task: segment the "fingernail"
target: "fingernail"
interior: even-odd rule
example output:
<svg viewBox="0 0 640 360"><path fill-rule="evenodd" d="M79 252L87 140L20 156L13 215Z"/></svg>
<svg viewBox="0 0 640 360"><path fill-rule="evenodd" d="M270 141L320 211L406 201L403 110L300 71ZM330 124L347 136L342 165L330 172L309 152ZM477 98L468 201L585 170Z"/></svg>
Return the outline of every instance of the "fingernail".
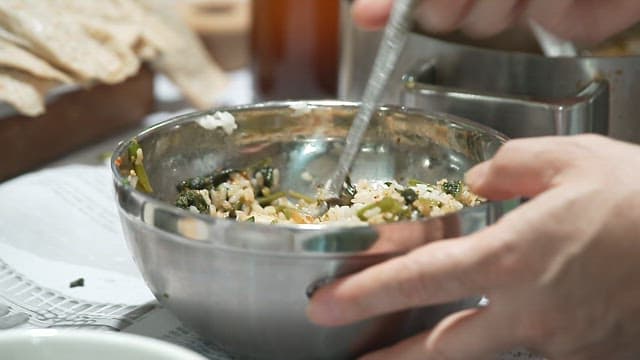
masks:
<svg viewBox="0 0 640 360"><path fill-rule="evenodd" d="M465 182L469 187L474 188L478 186L484 181L488 171L488 162L484 162L475 166L471 169L465 174Z"/></svg>

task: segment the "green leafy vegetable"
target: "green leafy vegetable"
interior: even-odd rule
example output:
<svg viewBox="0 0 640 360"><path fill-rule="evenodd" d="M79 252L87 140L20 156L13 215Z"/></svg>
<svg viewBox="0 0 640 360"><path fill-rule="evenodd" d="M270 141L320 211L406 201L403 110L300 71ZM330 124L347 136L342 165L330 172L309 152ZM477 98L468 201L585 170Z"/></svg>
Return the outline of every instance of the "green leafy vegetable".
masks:
<svg viewBox="0 0 640 360"><path fill-rule="evenodd" d="M268 196L256 198L256 199L261 206L265 206L269 205L274 201L282 197L284 197L287 195L283 192L278 192L271 194Z"/></svg>
<svg viewBox="0 0 640 360"><path fill-rule="evenodd" d="M349 176L347 176L343 184L339 197L340 200L338 205L347 206L351 205L351 202L355 195L356 195L357 191L354 185L353 185Z"/></svg>
<svg viewBox="0 0 640 360"><path fill-rule="evenodd" d="M84 278L79 278L75 280L71 282L70 282L69 286L70 288L79 287L83 287L84 285Z"/></svg>
<svg viewBox="0 0 640 360"><path fill-rule="evenodd" d="M290 190L289 192L288 190L289 197L290 196L293 198L304 201L307 203L312 204L317 202L317 199L314 198L292 190Z"/></svg>
<svg viewBox="0 0 640 360"><path fill-rule="evenodd" d="M253 176L258 177L258 175L262 178L262 182L261 187L267 187L271 188L275 185L274 176L274 169L270 166L265 166L256 170L255 175Z"/></svg>
<svg viewBox="0 0 640 360"><path fill-rule="evenodd" d="M390 213L397 216L402 217L405 215L406 209L401 202L397 200L390 197L384 197L384 198L374 203L369 205L362 208L357 212L357 216L363 221L368 221L368 219L365 215L365 213L374 208L379 208L381 212L386 213Z"/></svg>
<svg viewBox="0 0 640 360"><path fill-rule="evenodd" d="M188 189L181 192L178 196L175 203L176 206L184 209L188 209L193 206L201 213L205 214L209 213L210 207L200 192L197 190Z"/></svg>
<svg viewBox="0 0 640 360"><path fill-rule="evenodd" d="M128 155L134 171L138 179L136 187L140 190L149 193L153 192L149 179L143 164L143 153L141 148L139 144L135 138L130 143L128 147Z"/></svg>
<svg viewBox="0 0 640 360"><path fill-rule="evenodd" d="M205 189L210 190L225 182L229 180L232 174L237 173L242 173L241 171L236 169L229 168L227 169L217 170L210 174L202 176L198 176L184 180L178 183L176 187L179 192L189 189L194 190L198 190Z"/></svg>
<svg viewBox="0 0 640 360"><path fill-rule="evenodd" d="M443 191L446 193L455 197L456 196L461 192L462 188L462 181L444 181L441 186Z"/></svg>
<svg viewBox="0 0 640 360"><path fill-rule="evenodd" d="M413 189L409 188L405 188L404 190L398 190L398 191L403 197L407 205L411 205L412 203L418 199L418 195Z"/></svg>

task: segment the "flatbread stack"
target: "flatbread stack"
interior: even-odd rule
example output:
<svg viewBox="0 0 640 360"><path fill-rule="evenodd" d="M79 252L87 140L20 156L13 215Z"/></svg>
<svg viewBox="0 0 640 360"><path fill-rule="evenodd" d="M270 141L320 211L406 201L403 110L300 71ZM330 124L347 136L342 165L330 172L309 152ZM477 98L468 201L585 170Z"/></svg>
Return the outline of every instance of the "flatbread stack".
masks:
<svg viewBox="0 0 640 360"><path fill-rule="evenodd" d="M112 84L121 82L137 73L142 63L148 62L175 82L189 101L196 107L205 108L212 105L215 94L225 85L225 77L220 67L211 60L197 37L174 11L175 5L169 0L0 0L0 102L7 102L23 115L36 116L45 112L45 98L51 89L65 85L77 85L88 87L99 83Z"/></svg>

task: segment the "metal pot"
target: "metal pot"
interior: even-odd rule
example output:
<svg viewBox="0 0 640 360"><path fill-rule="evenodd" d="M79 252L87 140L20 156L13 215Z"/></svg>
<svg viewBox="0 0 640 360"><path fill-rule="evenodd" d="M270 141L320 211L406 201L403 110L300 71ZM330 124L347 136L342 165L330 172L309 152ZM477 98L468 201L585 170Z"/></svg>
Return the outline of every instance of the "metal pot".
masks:
<svg viewBox="0 0 640 360"><path fill-rule="evenodd" d="M133 189L125 179L131 166L127 159L128 141L119 145L112 158L112 167L120 214L125 234L137 264L150 288L160 302L203 336L233 354L245 358L274 359L346 359L387 344L432 325L444 315L462 307L476 304L475 300L396 313L344 327L326 328L310 324L305 314L308 298L315 288L328 280L357 271L431 241L468 234L491 223L512 204L506 202L485 204L445 216L418 221L354 227L313 225L297 226L269 225L210 218L172 206L178 180L230 166L241 168L268 157L281 172L281 187L308 193L316 187L300 178L303 171L318 175L334 169L358 103L332 101L270 103L225 109L235 117L239 128L229 136L220 129L206 130L197 122L211 113L198 112L178 117L144 131L136 137L144 152L144 164L155 191L150 195ZM367 132L351 175L353 179L385 180L418 178L433 182L441 178L460 179L469 167L492 156L506 139L489 128L448 115L435 115L404 108L386 107L379 110Z"/></svg>
<svg viewBox="0 0 640 360"><path fill-rule="evenodd" d="M640 56L549 58L536 54L517 51L508 51L470 45L436 38L414 32L409 39L385 97L385 102L402 104L434 111L441 111L473 119L498 130L510 137L574 134L588 132L607 134L615 138L640 143L640 121L635 110L635 100L640 98ZM379 32L365 32L355 28L348 13L349 1L343 0L342 31L342 51L339 86L339 96L345 100L360 99L380 38Z"/></svg>

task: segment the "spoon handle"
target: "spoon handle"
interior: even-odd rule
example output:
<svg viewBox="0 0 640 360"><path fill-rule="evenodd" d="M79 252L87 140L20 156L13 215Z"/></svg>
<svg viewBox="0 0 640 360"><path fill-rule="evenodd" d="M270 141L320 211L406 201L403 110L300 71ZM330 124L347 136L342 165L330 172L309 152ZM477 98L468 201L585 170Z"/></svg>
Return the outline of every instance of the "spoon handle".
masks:
<svg viewBox="0 0 640 360"><path fill-rule="evenodd" d="M327 197L337 197L359 149L362 138L395 66L405 44L412 21L412 12L416 0L395 0L388 23L385 28L375 61L363 94L362 103L347 135L345 147L340 157L335 171L325 184L324 189Z"/></svg>

